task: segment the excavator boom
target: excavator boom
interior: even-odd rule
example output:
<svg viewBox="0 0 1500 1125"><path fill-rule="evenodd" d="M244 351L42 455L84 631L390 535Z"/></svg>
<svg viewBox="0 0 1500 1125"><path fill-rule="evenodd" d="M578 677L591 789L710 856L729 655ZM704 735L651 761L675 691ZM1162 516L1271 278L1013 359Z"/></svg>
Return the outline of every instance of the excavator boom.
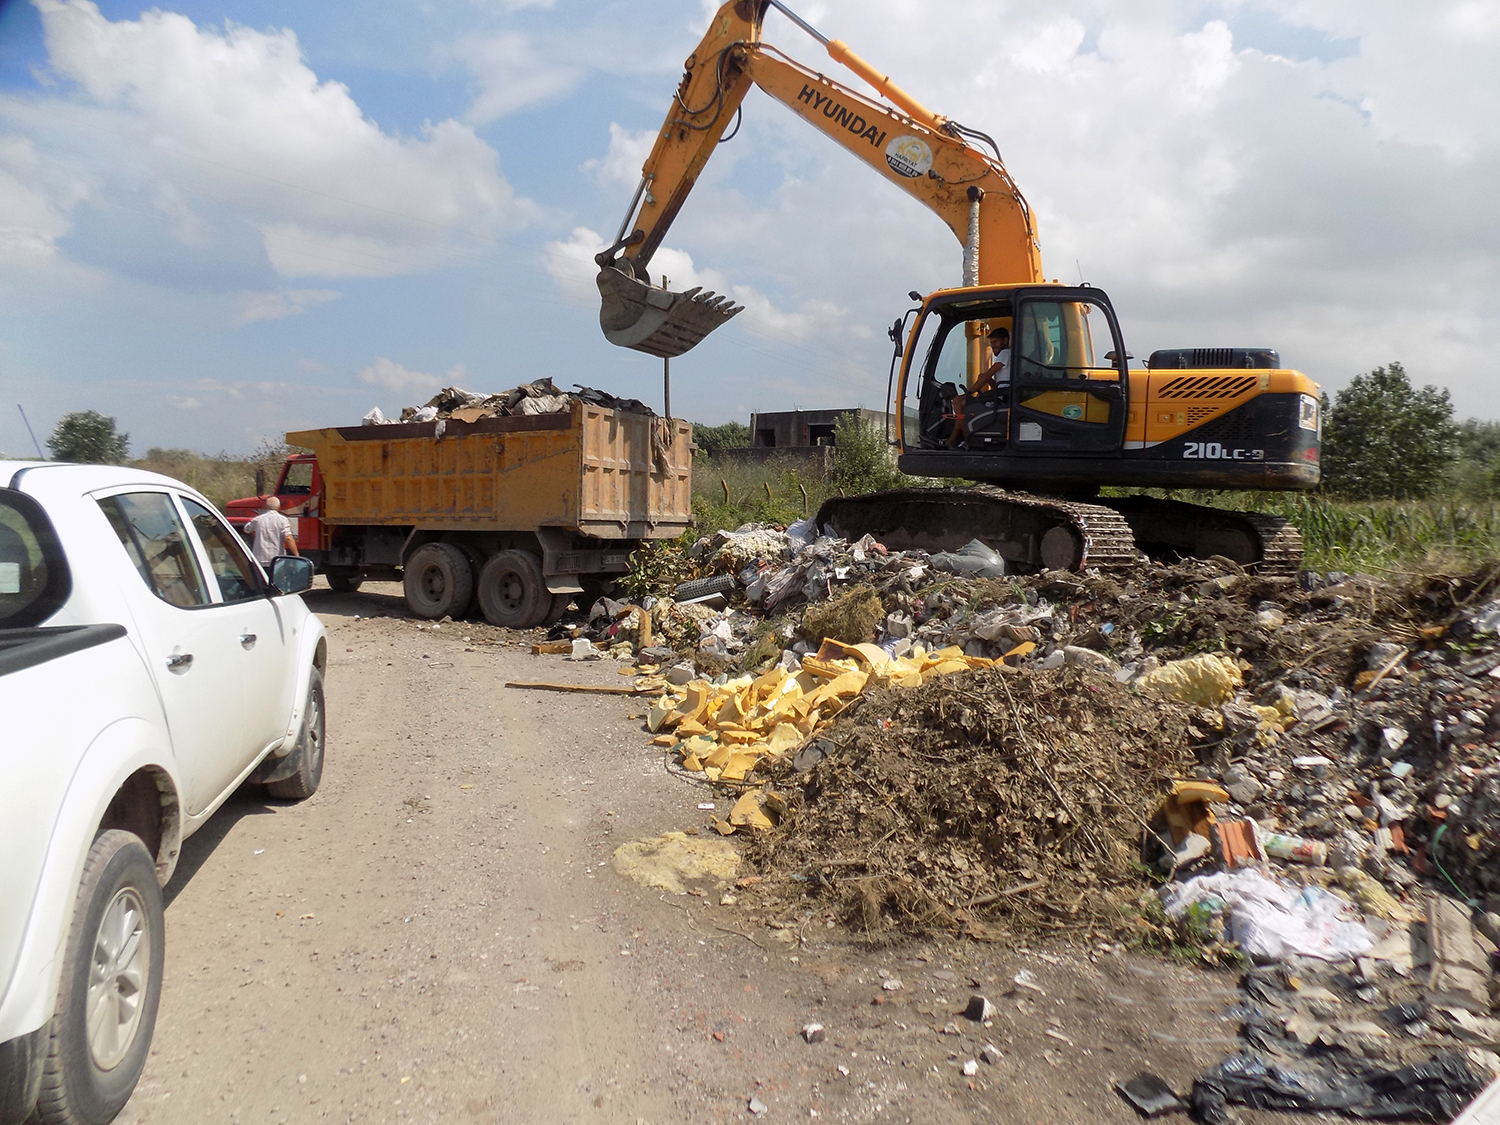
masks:
<svg viewBox="0 0 1500 1125"><path fill-rule="evenodd" d="M702 41L688 59L671 107L642 170L642 181L613 245L598 256L602 327L608 340L619 345L665 357L682 354L739 311L730 299L699 291L676 293L652 284L648 265L753 84L937 213L964 247L964 284L1029 283L1043 278L1035 224L1027 204L998 157L978 148L979 135L929 111L839 41L826 39L797 20L824 44L830 56L865 81L888 102L873 99L799 63L761 41L762 23L772 0L732 0L720 7Z"/></svg>

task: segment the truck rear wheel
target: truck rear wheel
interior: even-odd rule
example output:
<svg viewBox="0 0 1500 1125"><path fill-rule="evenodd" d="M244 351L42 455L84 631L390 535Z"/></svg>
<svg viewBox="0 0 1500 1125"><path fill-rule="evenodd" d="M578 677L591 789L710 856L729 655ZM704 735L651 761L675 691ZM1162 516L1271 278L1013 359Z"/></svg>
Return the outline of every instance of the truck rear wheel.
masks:
<svg viewBox="0 0 1500 1125"><path fill-rule="evenodd" d="M453 545L444 543L428 543L418 548L406 562L404 568L404 586L405 600L414 614L425 619L437 619L447 616L457 619L466 615L473 600L474 588L474 574L468 559L462 551Z"/></svg>
<svg viewBox="0 0 1500 1125"><path fill-rule="evenodd" d="M546 586L539 560L530 551L508 550L497 554L486 562L480 573L478 587L478 600L481 611L486 620L493 625L516 629L526 629L540 624L552 609L553 597Z"/></svg>

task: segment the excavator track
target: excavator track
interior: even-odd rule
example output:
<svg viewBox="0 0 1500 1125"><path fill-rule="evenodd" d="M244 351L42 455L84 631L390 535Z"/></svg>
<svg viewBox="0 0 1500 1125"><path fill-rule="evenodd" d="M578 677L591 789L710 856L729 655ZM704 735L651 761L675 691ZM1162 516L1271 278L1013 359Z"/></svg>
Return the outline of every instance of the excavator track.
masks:
<svg viewBox="0 0 1500 1125"><path fill-rule="evenodd" d="M904 489L828 499L818 511L816 524L852 541L868 533L890 549L956 550L974 538L986 543L1019 570L1124 569L1140 563L1143 553L1155 558L1223 556L1267 574L1295 573L1302 561L1302 540L1295 527L1280 517L1224 510L1137 495L1098 503L1068 501L981 485L968 488Z"/></svg>
<svg viewBox="0 0 1500 1125"><path fill-rule="evenodd" d="M1145 496L1129 496L1109 500L1109 504L1131 525L1137 547L1152 557L1165 559L1222 556L1266 574L1295 574L1304 559L1301 535L1293 525L1279 516L1234 511Z"/></svg>
<svg viewBox="0 0 1500 1125"><path fill-rule="evenodd" d="M956 550L975 538L983 541L1020 569L1037 570L1049 569L1080 570L1090 566L1116 570L1139 562L1130 525L1118 513L1104 505L1059 500L982 485L963 489L905 489L828 499L818 512L816 523L852 540L869 534L892 550L918 549L933 551Z"/></svg>

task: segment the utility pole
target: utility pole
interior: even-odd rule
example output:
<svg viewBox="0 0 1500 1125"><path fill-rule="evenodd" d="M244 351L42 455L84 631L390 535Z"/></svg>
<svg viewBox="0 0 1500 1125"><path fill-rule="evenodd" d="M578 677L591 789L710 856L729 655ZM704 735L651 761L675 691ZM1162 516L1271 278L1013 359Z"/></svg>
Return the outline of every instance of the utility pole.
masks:
<svg viewBox="0 0 1500 1125"><path fill-rule="evenodd" d="M670 357L663 357L664 397L664 414L669 422L671 418L670 397ZM663 276L661 286L665 289L669 287L669 280Z"/></svg>
<svg viewBox="0 0 1500 1125"><path fill-rule="evenodd" d="M17 406L26 427L36 449L39 460L46 460L46 456L42 453L41 448L22 406L18 402Z"/></svg>

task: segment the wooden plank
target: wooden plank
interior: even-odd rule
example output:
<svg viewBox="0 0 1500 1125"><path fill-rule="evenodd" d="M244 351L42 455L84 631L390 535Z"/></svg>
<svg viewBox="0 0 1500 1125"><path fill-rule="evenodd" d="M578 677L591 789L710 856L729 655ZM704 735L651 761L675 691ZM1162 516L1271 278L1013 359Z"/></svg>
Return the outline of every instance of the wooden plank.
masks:
<svg viewBox="0 0 1500 1125"><path fill-rule="evenodd" d="M654 694L653 690L630 687L536 682L528 682L512 681L505 684L506 688L541 690L562 692L619 695L645 695Z"/></svg>

